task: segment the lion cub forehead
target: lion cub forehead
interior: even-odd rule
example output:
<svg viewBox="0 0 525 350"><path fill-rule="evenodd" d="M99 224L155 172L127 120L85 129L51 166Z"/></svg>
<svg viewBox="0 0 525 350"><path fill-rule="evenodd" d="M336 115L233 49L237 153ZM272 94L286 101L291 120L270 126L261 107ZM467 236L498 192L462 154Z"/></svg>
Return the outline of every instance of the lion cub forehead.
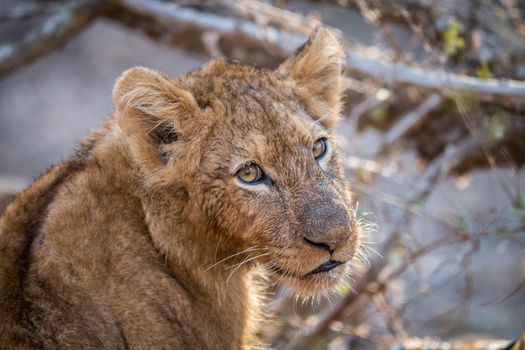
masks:
<svg viewBox="0 0 525 350"><path fill-rule="evenodd" d="M293 129L295 134L311 139L317 139L326 136L328 133L326 129L319 121L315 120L301 107L289 109L284 105L277 102L274 106L277 112L281 117L284 123L291 126Z"/></svg>
<svg viewBox="0 0 525 350"><path fill-rule="evenodd" d="M233 135L232 145L234 150L231 154L231 172L240 165L253 161L265 164L276 156L300 154L305 150L310 149L314 141L320 138L328 136L328 133L324 127L310 118L305 112L298 112L294 110L289 110L276 108L276 113L270 115L260 116L258 125L253 125L245 124L246 128L240 133L238 132Z"/></svg>
<svg viewBox="0 0 525 350"><path fill-rule="evenodd" d="M217 60L190 74L192 78L191 89L199 105L204 106L213 106L216 114L214 122L226 129L231 128L241 131L247 136L257 140L256 145L260 145L277 142L279 138L297 142L310 143L328 133L325 127L318 118L313 118L288 84L271 71L234 64L229 64L222 60Z"/></svg>
<svg viewBox="0 0 525 350"><path fill-rule="evenodd" d="M288 141L290 143L297 143L310 144L319 138L327 136L328 132L324 126L310 116L300 105L295 104L291 107L287 104L270 99L265 107L265 115L261 118L264 122L264 128L267 132L267 137L272 143L280 141L280 139Z"/></svg>

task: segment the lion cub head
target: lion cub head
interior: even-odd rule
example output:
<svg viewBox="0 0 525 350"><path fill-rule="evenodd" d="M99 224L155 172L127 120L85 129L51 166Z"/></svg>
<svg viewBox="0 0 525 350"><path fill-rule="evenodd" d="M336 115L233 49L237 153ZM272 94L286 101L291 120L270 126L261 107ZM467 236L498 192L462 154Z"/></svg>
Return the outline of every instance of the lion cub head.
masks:
<svg viewBox="0 0 525 350"><path fill-rule="evenodd" d="M147 218L155 241L168 254L193 255L192 267L204 271L211 263L234 258L238 266L260 264L303 294L317 293L336 285L345 273L345 267L355 254L359 239L350 193L344 178L342 165L331 133L336 125L341 107L343 50L338 42L330 32L322 28L315 31L305 45L275 71L252 68L218 61L174 79L145 68L131 68L117 81L113 95L118 123L144 181L144 191L149 194L151 209ZM154 220L163 220L162 226Z"/></svg>

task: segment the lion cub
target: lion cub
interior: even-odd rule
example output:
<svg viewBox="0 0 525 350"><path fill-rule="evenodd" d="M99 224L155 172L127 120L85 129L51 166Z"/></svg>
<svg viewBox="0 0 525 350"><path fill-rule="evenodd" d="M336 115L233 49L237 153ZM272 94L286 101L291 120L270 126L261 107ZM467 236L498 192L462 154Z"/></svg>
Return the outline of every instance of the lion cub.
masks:
<svg viewBox="0 0 525 350"><path fill-rule="evenodd" d="M247 347L259 308L254 276L264 269L305 296L320 293L338 285L356 251L359 237L350 195L331 133L338 119L341 103L343 50L329 30L319 28L302 48L273 72L217 61L174 79L146 68L131 68L117 80L113 92L115 114L101 129L85 140L75 155L39 178L6 209L0 220L0 345L7 349L54 348L69 349L237 349Z"/></svg>

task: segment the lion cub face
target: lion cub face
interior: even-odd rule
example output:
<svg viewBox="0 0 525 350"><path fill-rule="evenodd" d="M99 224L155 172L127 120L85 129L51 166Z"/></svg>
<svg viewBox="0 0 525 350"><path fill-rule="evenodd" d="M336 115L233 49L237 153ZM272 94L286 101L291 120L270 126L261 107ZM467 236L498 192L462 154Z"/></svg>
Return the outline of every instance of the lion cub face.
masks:
<svg viewBox="0 0 525 350"><path fill-rule="evenodd" d="M275 71L266 71L220 62L212 63L199 70L173 80L151 70L135 68L125 73L116 84L114 96L120 127L128 139L133 156L144 174L145 181L152 190L184 194L184 204L179 204L177 222L191 223L195 231L195 241L213 245L225 253L216 260L236 255L238 262L259 263L303 294L317 293L338 284L357 249L359 229L356 224L350 194L344 179L342 167L331 132L337 120L340 109L343 52L336 39L327 30L318 29L296 55L285 62Z"/></svg>

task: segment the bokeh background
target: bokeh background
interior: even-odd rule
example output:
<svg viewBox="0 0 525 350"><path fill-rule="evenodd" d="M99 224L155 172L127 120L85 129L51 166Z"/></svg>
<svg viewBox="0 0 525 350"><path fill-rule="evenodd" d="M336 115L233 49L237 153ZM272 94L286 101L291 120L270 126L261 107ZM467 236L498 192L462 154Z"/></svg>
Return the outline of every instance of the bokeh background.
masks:
<svg viewBox="0 0 525 350"><path fill-rule="evenodd" d="M115 80L127 67L142 65L176 75L198 67L211 58L224 56L242 63L273 68L300 45L320 22L332 28L344 44L349 56L346 68L346 107L336 132L349 180L354 190L363 231L364 253L360 263L353 268L352 283L341 285L338 295L306 302L294 299L284 287L273 287L268 310L274 315L259 333L267 346L280 349L498 349L525 332L525 173L522 167L525 157L525 3L518 0L473 0L463 1L435 0L243 1L82 0L30 1L0 0L0 204L4 207L14 195L50 166L70 156L81 139L112 115L111 89Z"/></svg>

